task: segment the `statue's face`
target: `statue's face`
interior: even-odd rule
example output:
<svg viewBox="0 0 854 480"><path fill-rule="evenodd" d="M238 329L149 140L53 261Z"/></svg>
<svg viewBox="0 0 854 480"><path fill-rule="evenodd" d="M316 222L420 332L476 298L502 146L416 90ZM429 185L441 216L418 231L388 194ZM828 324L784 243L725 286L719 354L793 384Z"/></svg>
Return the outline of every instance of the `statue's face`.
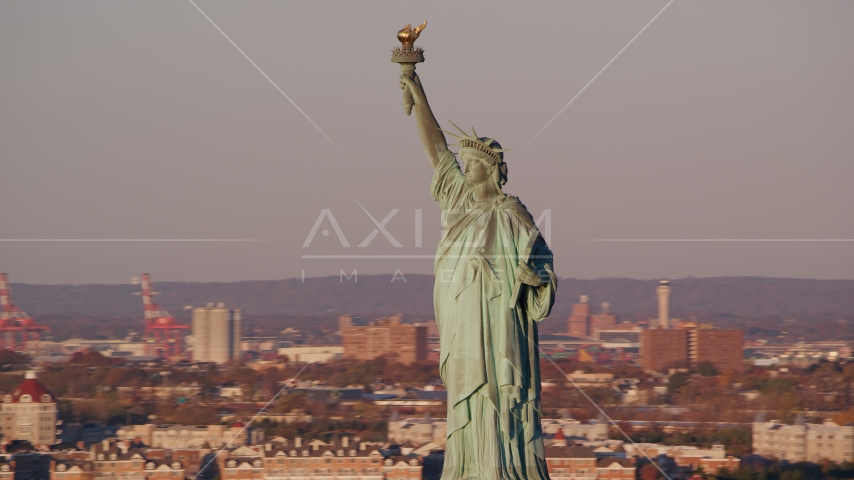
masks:
<svg viewBox="0 0 854 480"><path fill-rule="evenodd" d="M465 173L467 184L474 186L479 185L489 180L492 175L491 166L487 164L483 159L470 155L463 155L463 161L465 165Z"/></svg>

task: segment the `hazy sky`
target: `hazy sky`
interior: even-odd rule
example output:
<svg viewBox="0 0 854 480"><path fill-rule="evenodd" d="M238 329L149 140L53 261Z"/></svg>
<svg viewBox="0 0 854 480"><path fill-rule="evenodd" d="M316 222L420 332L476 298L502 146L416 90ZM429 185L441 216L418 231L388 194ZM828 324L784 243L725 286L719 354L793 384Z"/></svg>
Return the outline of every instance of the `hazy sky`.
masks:
<svg viewBox="0 0 854 480"><path fill-rule="evenodd" d="M854 1L675 1L532 145L524 146L666 4L666 0L521 2L261 1L234 2L198 0L198 5L348 156L343 155L231 45L188 0L147 1L4 1L0 10L0 239L258 239L238 242L0 242L0 268L17 283L122 283L146 270L158 280L221 281L327 275L356 269L361 273L430 273L439 231L439 212L428 191L432 170L419 142L414 118L403 115L398 66L389 61L397 30L407 23L430 22L419 40L427 60L417 68L438 120L447 129L449 120L497 139L509 150L506 192L519 196L535 217L551 212L551 241L559 276L584 278L746 275L854 279L854 242L604 242L600 239L854 239L854 134ZM358 247L376 227L359 205L380 221L399 208L385 226L402 247L397 248L380 232L367 247ZM343 248L327 217L306 249L303 245L324 208L333 214L350 246ZM303 255L422 255L426 258L305 259ZM422 210L422 247L416 247L416 212Z"/></svg>

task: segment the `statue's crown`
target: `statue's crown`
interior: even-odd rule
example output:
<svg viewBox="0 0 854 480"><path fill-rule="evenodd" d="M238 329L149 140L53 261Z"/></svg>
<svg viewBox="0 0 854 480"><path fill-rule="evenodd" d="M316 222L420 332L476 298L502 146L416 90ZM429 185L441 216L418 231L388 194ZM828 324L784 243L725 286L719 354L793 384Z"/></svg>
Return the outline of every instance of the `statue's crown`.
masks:
<svg viewBox="0 0 854 480"><path fill-rule="evenodd" d="M503 163L503 152L508 150L501 148L500 144L492 138L483 137L479 137L472 126L472 135L469 135L452 122L448 121L462 134L459 135L443 130L446 133L453 136L458 139L458 143L451 145L463 148L472 148L484 153L494 160L498 164Z"/></svg>

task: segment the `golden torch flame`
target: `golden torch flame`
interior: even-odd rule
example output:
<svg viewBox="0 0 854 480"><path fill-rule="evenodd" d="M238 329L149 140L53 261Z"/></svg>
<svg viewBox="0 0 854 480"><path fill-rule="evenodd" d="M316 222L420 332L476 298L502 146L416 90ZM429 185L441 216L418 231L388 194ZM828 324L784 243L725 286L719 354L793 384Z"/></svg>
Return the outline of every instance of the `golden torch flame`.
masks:
<svg viewBox="0 0 854 480"><path fill-rule="evenodd" d="M398 32L397 37L401 44L405 46L412 46L422 30L426 27L426 19L422 24L414 28L411 27L411 24L408 24L402 29Z"/></svg>

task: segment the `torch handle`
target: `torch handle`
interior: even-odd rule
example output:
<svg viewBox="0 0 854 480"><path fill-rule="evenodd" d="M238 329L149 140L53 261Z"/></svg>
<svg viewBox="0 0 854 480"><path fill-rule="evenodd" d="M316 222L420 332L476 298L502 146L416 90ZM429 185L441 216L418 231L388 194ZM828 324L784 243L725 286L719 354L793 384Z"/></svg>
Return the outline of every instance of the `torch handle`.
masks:
<svg viewBox="0 0 854 480"><path fill-rule="evenodd" d="M411 113L412 109L414 105L414 102L411 91L407 88L405 88L403 94L403 102L404 112L408 117ZM415 63L400 63L400 67L403 74L407 76L411 79L413 79L415 74Z"/></svg>

